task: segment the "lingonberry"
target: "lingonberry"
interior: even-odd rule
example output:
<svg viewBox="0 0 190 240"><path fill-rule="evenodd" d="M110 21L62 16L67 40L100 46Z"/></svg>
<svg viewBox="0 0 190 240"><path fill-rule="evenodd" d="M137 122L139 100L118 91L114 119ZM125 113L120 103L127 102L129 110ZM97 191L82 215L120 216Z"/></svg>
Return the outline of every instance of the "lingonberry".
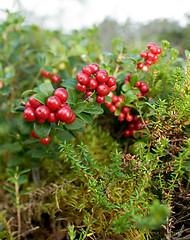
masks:
<svg viewBox="0 0 190 240"><path fill-rule="evenodd" d="M130 82L130 79L133 74L134 73L130 73L125 77L124 81L128 81ZM128 82L126 82L126 83L127 83Z"/></svg>
<svg viewBox="0 0 190 240"><path fill-rule="evenodd" d="M114 112L118 109L117 108L115 105L111 105L109 108L109 111L113 113Z"/></svg>
<svg viewBox="0 0 190 240"><path fill-rule="evenodd" d="M44 78L49 78L51 75L51 73L46 71L44 68L41 73Z"/></svg>
<svg viewBox="0 0 190 240"><path fill-rule="evenodd" d="M160 54L162 51L163 50L159 47L157 47L157 54Z"/></svg>
<svg viewBox="0 0 190 240"><path fill-rule="evenodd" d="M45 122L47 120L44 119L36 118L36 122L41 124Z"/></svg>
<svg viewBox="0 0 190 240"><path fill-rule="evenodd" d="M78 81L81 85L87 85L89 81L89 77L86 73L82 72L78 72L76 76L76 77Z"/></svg>
<svg viewBox="0 0 190 240"><path fill-rule="evenodd" d="M109 88L111 90L109 91L114 91L117 87L116 83L115 85Z"/></svg>
<svg viewBox="0 0 190 240"><path fill-rule="evenodd" d="M146 125L147 124L149 123L149 122L149 119L144 121Z"/></svg>
<svg viewBox="0 0 190 240"><path fill-rule="evenodd" d="M131 122L133 119L133 115L129 114L126 116L126 120L129 122Z"/></svg>
<svg viewBox="0 0 190 240"><path fill-rule="evenodd" d="M118 101L118 96L114 95L112 98L112 102L115 103Z"/></svg>
<svg viewBox="0 0 190 240"><path fill-rule="evenodd" d="M56 74L55 74L51 76L51 82L54 83L58 83L60 81L60 77Z"/></svg>
<svg viewBox="0 0 190 240"><path fill-rule="evenodd" d="M34 138L38 138L38 137L35 132L34 130L29 134Z"/></svg>
<svg viewBox="0 0 190 240"><path fill-rule="evenodd" d="M121 109L122 112L126 115L130 112L130 108L127 106L123 106Z"/></svg>
<svg viewBox="0 0 190 240"><path fill-rule="evenodd" d="M82 72L88 75L89 77L93 72L93 68L91 66L87 65L82 68Z"/></svg>
<svg viewBox="0 0 190 240"><path fill-rule="evenodd" d="M47 117L47 122L52 123L58 122L57 121L56 113L55 112L51 112L48 118Z"/></svg>
<svg viewBox="0 0 190 240"><path fill-rule="evenodd" d="M145 61L146 65L150 65L149 66L153 64L153 61L150 59L148 59Z"/></svg>
<svg viewBox="0 0 190 240"><path fill-rule="evenodd" d="M139 62L137 65L138 70L139 69L142 69L144 67L144 63L143 62Z"/></svg>
<svg viewBox="0 0 190 240"><path fill-rule="evenodd" d="M76 116L73 112L72 118L65 123L70 124L74 122L76 118Z"/></svg>
<svg viewBox="0 0 190 240"><path fill-rule="evenodd" d="M39 142L43 145L47 145L50 141L50 136L48 136L44 139L39 139Z"/></svg>
<svg viewBox="0 0 190 240"><path fill-rule="evenodd" d="M143 58L147 58L148 54L148 51L145 51L145 50L141 52L140 56Z"/></svg>
<svg viewBox="0 0 190 240"><path fill-rule="evenodd" d="M85 98L86 98L90 97L93 93L94 92L90 90L86 90L85 94Z"/></svg>
<svg viewBox="0 0 190 240"><path fill-rule="evenodd" d="M118 102L124 102L124 98L122 96L118 96Z"/></svg>
<svg viewBox="0 0 190 240"><path fill-rule="evenodd" d="M152 46L155 46L155 43L151 42L147 44L149 45L147 46L149 50Z"/></svg>
<svg viewBox="0 0 190 240"><path fill-rule="evenodd" d="M137 96L139 100L143 100L144 98L143 97L144 95L141 91L138 95L137 93Z"/></svg>
<svg viewBox="0 0 190 240"><path fill-rule="evenodd" d="M87 87L92 90L95 90L97 88L98 84L97 80L93 78L89 78L89 83L88 81Z"/></svg>
<svg viewBox="0 0 190 240"><path fill-rule="evenodd" d="M55 96L51 96L47 99L46 104L50 111L54 112L55 111L61 106L61 101L59 97Z"/></svg>
<svg viewBox="0 0 190 240"><path fill-rule="evenodd" d="M108 107L112 106L112 102L105 102L105 106Z"/></svg>
<svg viewBox="0 0 190 240"><path fill-rule="evenodd" d="M149 86L147 85L142 85L140 88L141 93L145 94L144 95L148 93L149 91Z"/></svg>
<svg viewBox="0 0 190 240"><path fill-rule="evenodd" d="M124 135L127 139L128 138L131 136L131 131L129 129L125 129L124 131Z"/></svg>
<svg viewBox="0 0 190 240"><path fill-rule="evenodd" d="M133 122L135 123L139 122L140 119L139 118L137 115L133 115Z"/></svg>
<svg viewBox="0 0 190 240"><path fill-rule="evenodd" d="M159 57L156 53L154 56L154 59L153 59L155 63L159 58Z"/></svg>
<svg viewBox="0 0 190 240"><path fill-rule="evenodd" d="M92 63L89 65L93 70L92 74L93 72L93 74L97 72L98 70L99 72L99 68L98 64L94 63Z"/></svg>
<svg viewBox="0 0 190 240"><path fill-rule="evenodd" d="M79 83L77 83L76 86L77 90L81 92L85 92L87 89L86 85L83 85Z"/></svg>
<svg viewBox="0 0 190 240"><path fill-rule="evenodd" d="M25 108L31 107L30 103L29 102L28 100L25 105Z"/></svg>
<svg viewBox="0 0 190 240"><path fill-rule="evenodd" d="M125 120L125 114L121 112L118 116L118 120L121 122Z"/></svg>
<svg viewBox="0 0 190 240"><path fill-rule="evenodd" d="M96 74L96 79L98 82L99 83L106 83L109 78L108 75L107 71L103 70L99 70Z"/></svg>
<svg viewBox="0 0 190 240"><path fill-rule="evenodd" d="M142 81L138 80L135 86L136 87L140 87L141 86L141 82Z"/></svg>
<svg viewBox="0 0 190 240"><path fill-rule="evenodd" d="M111 78L110 76L106 83L107 86L110 87L114 86L116 83L116 79L115 78L111 76Z"/></svg>
<svg viewBox="0 0 190 240"><path fill-rule="evenodd" d="M59 108L57 112L56 111L56 115L57 119L61 121L66 123L71 121L71 120L73 116L73 112L71 108L67 106L65 107L63 107Z"/></svg>
<svg viewBox="0 0 190 240"><path fill-rule="evenodd" d="M152 46L148 49L154 54L157 54L157 47L156 46Z"/></svg>
<svg viewBox="0 0 190 240"><path fill-rule="evenodd" d="M144 126L142 122L137 122L135 126L136 129L139 130L140 130L144 129Z"/></svg>
<svg viewBox="0 0 190 240"><path fill-rule="evenodd" d="M145 65L142 69L145 73L146 72L148 71L148 66Z"/></svg>
<svg viewBox="0 0 190 240"><path fill-rule="evenodd" d="M109 87L105 84L100 84L99 86L98 84L97 91L98 95L103 96L104 96L108 95L110 91Z"/></svg>
<svg viewBox="0 0 190 240"><path fill-rule="evenodd" d="M155 54L151 52L148 53L148 58L152 60L154 59Z"/></svg>
<svg viewBox="0 0 190 240"><path fill-rule="evenodd" d="M43 105L33 97L35 96L33 94L31 97L30 95L29 102L31 107L35 109L41 105Z"/></svg>
<svg viewBox="0 0 190 240"><path fill-rule="evenodd" d="M62 88L57 88L54 92L54 96L60 97L58 98L60 99L62 103L67 101L68 97L68 93L66 89Z"/></svg>
<svg viewBox="0 0 190 240"><path fill-rule="evenodd" d="M97 95L96 98L96 102L100 104L104 103L105 101L105 96L103 96Z"/></svg>
<svg viewBox="0 0 190 240"><path fill-rule="evenodd" d="M107 95L112 98L114 95L114 94L115 93L111 92Z"/></svg>
<svg viewBox="0 0 190 240"><path fill-rule="evenodd" d="M24 118L26 121L31 122L35 120L35 109L31 107L29 107L25 109L23 113Z"/></svg>
<svg viewBox="0 0 190 240"><path fill-rule="evenodd" d="M135 129L131 130L131 136L134 136L137 131L138 130Z"/></svg>
<svg viewBox="0 0 190 240"><path fill-rule="evenodd" d="M41 106L39 106L35 111L35 116L40 119L47 119L49 117L50 113L50 111L48 107L43 105Z"/></svg>
<svg viewBox="0 0 190 240"><path fill-rule="evenodd" d="M130 123L128 126L129 131L130 130L134 130L135 128L135 124L134 123Z"/></svg>

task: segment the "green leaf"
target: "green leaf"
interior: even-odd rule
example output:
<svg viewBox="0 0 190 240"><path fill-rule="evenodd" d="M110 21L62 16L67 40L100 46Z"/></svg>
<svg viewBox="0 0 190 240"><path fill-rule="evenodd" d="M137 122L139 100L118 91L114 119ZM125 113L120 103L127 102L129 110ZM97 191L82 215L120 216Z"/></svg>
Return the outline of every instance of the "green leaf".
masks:
<svg viewBox="0 0 190 240"><path fill-rule="evenodd" d="M30 172L30 169L25 169L21 171L20 174L21 175L25 173Z"/></svg>
<svg viewBox="0 0 190 240"><path fill-rule="evenodd" d="M77 116L88 124L92 124L93 122L93 118L91 114L87 113L78 113Z"/></svg>
<svg viewBox="0 0 190 240"><path fill-rule="evenodd" d="M84 125L85 125L83 121L78 118L76 118L76 120L71 124L67 124L64 126L68 129L73 130L78 129L84 127Z"/></svg>
<svg viewBox="0 0 190 240"><path fill-rule="evenodd" d="M16 158L11 158L8 162L8 167L11 167L20 165L22 161L22 158L20 157L14 157Z"/></svg>
<svg viewBox="0 0 190 240"><path fill-rule="evenodd" d="M2 187L4 188L2 189L4 189L10 192L14 192L16 191L12 188L6 185Z"/></svg>
<svg viewBox="0 0 190 240"><path fill-rule="evenodd" d="M63 80L63 83L62 81L61 86L75 90L76 90L76 84L79 82L77 80L69 79L65 79L67 80Z"/></svg>
<svg viewBox="0 0 190 240"><path fill-rule="evenodd" d="M68 103L74 104L77 103L78 97L77 92L75 90L71 89L67 89L67 90L69 96L67 102Z"/></svg>
<svg viewBox="0 0 190 240"><path fill-rule="evenodd" d="M102 114L104 111L102 107L100 107L102 106L97 104L94 104L90 105L91 106L85 108L84 112L94 114Z"/></svg>
<svg viewBox="0 0 190 240"><path fill-rule="evenodd" d="M32 157L33 158L43 158L47 157L47 156L46 152L41 149L36 149L34 150L30 150L29 153Z"/></svg>
<svg viewBox="0 0 190 240"><path fill-rule="evenodd" d="M105 102L112 102L112 98L108 96L105 96Z"/></svg>
<svg viewBox="0 0 190 240"><path fill-rule="evenodd" d="M49 135L51 128L50 124L46 123L40 124L36 122L34 124L34 130L36 134L40 139L45 139L48 135L49 137Z"/></svg>
<svg viewBox="0 0 190 240"><path fill-rule="evenodd" d="M71 140L74 136L70 131L61 129L58 129L57 136L58 139L62 141L67 141Z"/></svg>
<svg viewBox="0 0 190 240"><path fill-rule="evenodd" d="M53 95L54 91L54 89L51 83L47 82L43 83L39 86L39 88L40 90L43 95L47 98Z"/></svg>
<svg viewBox="0 0 190 240"><path fill-rule="evenodd" d="M23 120L21 121L20 121L18 125L19 129L22 134L27 135L31 133L33 129L33 122L28 122L24 120Z"/></svg>
<svg viewBox="0 0 190 240"><path fill-rule="evenodd" d="M128 103L130 103L134 101L134 100L138 100L137 95L136 97L136 92L134 90L130 90L125 93L126 98L125 102Z"/></svg>
<svg viewBox="0 0 190 240"><path fill-rule="evenodd" d="M138 80L139 79L137 74L133 74L130 79L130 84L133 86L135 86Z"/></svg>
<svg viewBox="0 0 190 240"><path fill-rule="evenodd" d="M20 185L24 183L27 179L29 177L26 175L21 175L23 176L19 176L18 183L18 185Z"/></svg>
<svg viewBox="0 0 190 240"><path fill-rule="evenodd" d="M85 102L78 102L77 105L76 103L72 109L75 114L80 113L86 108L87 103Z"/></svg>
<svg viewBox="0 0 190 240"><path fill-rule="evenodd" d="M0 64L0 78L4 77L3 76L3 68L1 62Z"/></svg>
<svg viewBox="0 0 190 240"><path fill-rule="evenodd" d="M115 116L119 116L121 112L121 110L117 109L114 114Z"/></svg>
<svg viewBox="0 0 190 240"><path fill-rule="evenodd" d="M33 97L38 101L44 105L46 105L46 103L47 97L40 93L37 93L36 95L35 93Z"/></svg>
<svg viewBox="0 0 190 240"><path fill-rule="evenodd" d="M24 91L21 96L24 98L25 97L30 96L39 92L35 91L36 90L26 90L28 91Z"/></svg>
<svg viewBox="0 0 190 240"><path fill-rule="evenodd" d="M129 83L125 83L124 85L123 83L122 90L123 92L127 92L127 91L131 90L131 84Z"/></svg>
<svg viewBox="0 0 190 240"><path fill-rule="evenodd" d="M38 62L41 68L44 68L45 67L46 59L46 55L43 53L37 53L37 56Z"/></svg>

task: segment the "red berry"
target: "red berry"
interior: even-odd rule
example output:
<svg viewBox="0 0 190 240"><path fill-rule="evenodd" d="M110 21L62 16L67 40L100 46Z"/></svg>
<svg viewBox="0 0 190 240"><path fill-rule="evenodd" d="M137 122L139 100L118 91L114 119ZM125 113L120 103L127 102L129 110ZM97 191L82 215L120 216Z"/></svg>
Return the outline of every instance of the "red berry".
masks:
<svg viewBox="0 0 190 240"><path fill-rule="evenodd" d="M58 122L57 121L56 113L55 112L51 112L48 118L47 117L47 122L52 123Z"/></svg>
<svg viewBox="0 0 190 240"><path fill-rule="evenodd" d="M127 139L128 138L131 136L131 131L129 129L125 129L124 131L124 135Z"/></svg>
<svg viewBox="0 0 190 240"><path fill-rule="evenodd" d="M50 141L50 136L48 136L44 139L39 139L39 142L43 145L47 145Z"/></svg>
<svg viewBox="0 0 190 240"><path fill-rule="evenodd" d="M157 47L157 54L160 54L162 51L163 50L159 47Z"/></svg>
<svg viewBox="0 0 190 240"><path fill-rule="evenodd" d="M144 129L144 126L142 122L138 122L137 124L136 122L135 128L138 130L140 130Z"/></svg>
<svg viewBox="0 0 190 240"><path fill-rule="evenodd" d="M157 54L157 47L156 46L152 46L148 49L154 54Z"/></svg>
<svg viewBox="0 0 190 240"><path fill-rule="evenodd" d="M136 87L140 87L141 86L141 82L142 81L138 80L135 86Z"/></svg>
<svg viewBox="0 0 190 240"><path fill-rule="evenodd" d="M35 111L35 116L38 118L43 119L47 119L49 116L50 115L50 111L48 107L43 105L41 106L39 106Z"/></svg>
<svg viewBox="0 0 190 240"><path fill-rule="evenodd" d="M105 102L105 106L108 107L112 106L112 102Z"/></svg>
<svg viewBox="0 0 190 240"><path fill-rule="evenodd" d="M113 111L114 113L117 109L115 105L111 105L109 108L109 111L113 113Z"/></svg>
<svg viewBox="0 0 190 240"><path fill-rule="evenodd" d="M131 136L134 136L137 131L138 130L135 129L131 130Z"/></svg>
<svg viewBox="0 0 190 240"><path fill-rule="evenodd" d="M60 81L60 77L56 74L55 74L51 76L51 82L54 83L58 83Z"/></svg>
<svg viewBox="0 0 190 240"><path fill-rule="evenodd" d="M106 83L107 86L110 87L114 86L116 83L116 79L115 78L111 76L111 78L110 76Z"/></svg>
<svg viewBox="0 0 190 240"><path fill-rule="evenodd" d="M23 113L24 118L26 121L31 122L35 120L35 109L31 107L29 107L25 109Z"/></svg>
<svg viewBox="0 0 190 240"><path fill-rule="evenodd" d="M148 124L149 123L149 119L145 121L145 124Z"/></svg>
<svg viewBox="0 0 190 240"><path fill-rule="evenodd" d="M136 116L138 115L133 115L133 122L135 123L139 122L140 119Z"/></svg>
<svg viewBox="0 0 190 240"><path fill-rule="evenodd" d="M112 98L114 95L114 94L115 93L111 92L107 95Z"/></svg>
<svg viewBox="0 0 190 240"><path fill-rule="evenodd" d="M51 75L51 73L46 71L44 68L41 73L44 78L49 78Z"/></svg>
<svg viewBox="0 0 190 240"><path fill-rule="evenodd" d="M85 98L86 98L90 97L93 93L93 91L89 90L88 89L85 93Z"/></svg>
<svg viewBox="0 0 190 240"><path fill-rule="evenodd" d="M114 91L117 87L116 83L115 85L109 88L111 90L109 91Z"/></svg>
<svg viewBox="0 0 190 240"><path fill-rule="evenodd" d="M104 96L108 95L110 91L109 87L105 84L100 84L99 86L98 84L97 91L98 95L103 96Z"/></svg>
<svg viewBox="0 0 190 240"><path fill-rule="evenodd" d="M154 59L152 59L156 62L159 58L159 57L156 53L154 56Z"/></svg>
<svg viewBox="0 0 190 240"><path fill-rule="evenodd" d="M35 109L40 106L43 105L33 97L35 96L33 94L31 97L30 95L29 102L31 107Z"/></svg>
<svg viewBox="0 0 190 240"><path fill-rule="evenodd" d="M54 96L60 97L58 98L60 99L62 103L67 101L68 97L68 93L66 89L62 88L57 88L54 92Z"/></svg>
<svg viewBox="0 0 190 240"><path fill-rule="evenodd" d="M89 77L93 72L93 68L91 66L87 65L82 68L82 72L88 75Z"/></svg>
<svg viewBox="0 0 190 240"><path fill-rule="evenodd" d="M124 82L124 84L129 83L130 83L130 81L126 79Z"/></svg>
<svg viewBox="0 0 190 240"><path fill-rule="evenodd" d="M122 96L118 96L118 102L124 102L124 98Z"/></svg>
<svg viewBox="0 0 190 240"><path fill-rule="evenodd" d="M61 103L61 106L59 107L64 107L69 105L65 102Z"/></svg>
<svg viewBox="0 0 190 240"><path fill-rule="evenodd" d="M83 85L79 83L77 83L76 86L77 90L81 92L85 92L87 89L86 85Z"/></svg>
<svg viewBox="0 0 190 240"><path fill-rule="evenodd" d="M30 103L28 102L30 101L26 102L25 107L26 108L31 107Z"/></svg>
<svg viewBox="0 0 190 240"><path fill-rule="evenodd" d="M38 138L38 137L35 132L34 130L29 134L34 138Z"/></svg>
<svg viewBox="0 0 190 240"><path fill-rule="evenodd" d="M153 63L154 62L150 59L148 59L145 61L146 65L152 65Z"/></svg>
<svg viewBox="0 0 190 240"><path fill-rule="evenodd" d="M130 122L133 120L133 116L130 114L129 113L126 117L126 119L129 123Z"/></svg>
<svg viewBox="0 0 190 240"><path fill-rule="evenodd" d="M59 108L57 112L56 111L56 115L57 119L63 122L70 122L73 116L73 112L71 108L67 106L65 107L63 107Z"/></svg>
<svg viewBox="0 0 190 240"><path fill-rule="evenodd" d="M130 112L130 108L127 106L123 106L121 109L122 112L126 115Z"/></svg>
<svg viewBox="0 0 190 240"><path fill-rule="evenodd" d="M151 42L150 42L147 47L149 48L147 49L149 49L154 46L156 46L155 43Z"/></svg>
<svg viewBox="0 0 190 240"><path fill-rule="evenodd" d="M118 101L118 96L114 95L112 98L112 102L115 103Z"/></svg>
<svg viewBox="0 0 190 240"><path fill-rule="evenodd" d="M139 69L142 69L144 67L144 63L143 62L139 62L137 65L138 70Z"/></svg>
<svg viewBox="0 0 190 240"><path fill-rule="evenodd" d="M125 119L125 114L121 112L118 116L118 120L120 121L124 121Z"/></svg>
<svg viewBox="0 0 190 240"><path fill-rule="evenodd" d="M76 116L73 112L73 115L70 121L69 119L66 123L69 124L73 123L75 121L76 117Z"/></svg>
<svg viewBox="0 0 190 240"><path fill-rule="evenodd" d="M137 96L139 100L143 100L144 99L143 96L144 96L142 92L141 91L138 95L137 93Z"/></svg>
<svg viewBox="0 0 190 240"><path fill-rule="evenodd" d="M130 130L134 130L135 128L135 124L134 123L130 123L128 126L129 131Z"/></svg>
<svg viewBox="0 0 190 240"><path fill-rule="evenodd" d="M89 81L89 77L86 73L82 72L78 72L80 73L77 73L76 77L78 81L81 85L87 85Z"/></svg>
<svg viewBox="0 0 190 240"><path fill-rule="evenodd" d="M142 69L145 73L146 72L148 71L148 66L145 65Z"/></svg>
<svg viewBox="0 0 190 240"><path fill-rule="evenodd" d="M46 104L47 106L50 110L51 111L53 112L57 110L61 105L61 101L59 97L55 96L51 96L47 99Z"/></svg>
<svg viewBox="0 0 190 240"><path fill-rule="evenodd" d="M148 85L144 85L140 87L141 94L142 92L144 95L148 93L149 91L149 86Z"/></svg>
<svg viewBox="0 0 190 240"><path fill-rule="evenodd" d="M98 70L99 72L99 68L98 64L94 63L92 63L89 65L93 70L92 74L93 72L93 74L97 72Z"/></svg>
<svg viewBox="0 0 190 240"><path fill-rule="evenodd" d="M41 124L45 122L45 119L36 118L36 122Z"/></svg>
<svg viewBox="0 0 190 240"><path fill-rule="evenodd" d="M142 51L140 55L141 55L142 58L147 58L148 54L148 51L144 51L146 50Z"/></svg>
<svg viewBox="0 0 190 240"><path fill-rule="evenodd" d="M146 85L146 83L142 81L140 84L140 86Z"/></svg>
<svg viewBox="0 0 190 240"><path fill-rule="evenodd" d="M104 103L105 101L105 96L103 96L97 95L96 98L96 102L100 104Z"/></svg>
<svg viewBox="0 0 190 240"><path fill-rule="evenodd" d="M95 90L97 88L98 84L97 80L93 78L89 78L89 83L88 81L87 87L92 90Z"/></svg>
<svg viewBox="0 0 190 240"><path fill-rule="evenodd" d="M107 71L103 70L99 70L96 74L96 79L98 82L99 83L106 83L109 78L108 75Z"/></svg>

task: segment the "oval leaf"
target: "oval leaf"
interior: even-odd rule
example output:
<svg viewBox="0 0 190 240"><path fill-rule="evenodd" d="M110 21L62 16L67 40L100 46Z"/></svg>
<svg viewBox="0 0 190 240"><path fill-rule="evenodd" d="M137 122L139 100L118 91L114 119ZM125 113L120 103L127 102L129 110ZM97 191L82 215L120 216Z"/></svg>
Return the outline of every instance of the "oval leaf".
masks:
<svg viewBox="0 0 190 240"><path fill-rule="evenodd" d="M50 129L51 131L51 126L47 123L40 124L36 122L34 124L34 130L36 134L40 139L45 139L48 135L49 137Z"/></svg>
<svg viewBox="0 0 190 240"><path fill-rule="evenodd" d="M73 130L81 128L85 125L83 121L78 118L76 118L76 120L71 124L67 124L64 126L68 129Z"/></svg>

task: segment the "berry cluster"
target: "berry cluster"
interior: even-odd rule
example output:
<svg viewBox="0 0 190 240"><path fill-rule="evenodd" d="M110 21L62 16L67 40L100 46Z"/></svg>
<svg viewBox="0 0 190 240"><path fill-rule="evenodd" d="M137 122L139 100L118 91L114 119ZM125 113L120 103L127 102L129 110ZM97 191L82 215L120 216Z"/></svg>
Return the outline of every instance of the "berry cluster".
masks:
<svg viewBox="0 0 190 240"><path fill-rule="evenodd" d="M149 87L145 82L138 80L135 86L137 88L141 91L139 92L141 93L137 94L137 96L139 100L143 100L143 96L147 95L149 91ZM130 79L133 74L131 73L129 74L125 77L124 84L126 83L130 83Z"/></svg>
<svg viewBox="0 0 190 240"><path fill-rule="evenodd" d="M109 78L107 71L103 69L99 69L99 67L96 63L92 63L89 65L87 65L82 68L82 72L78 72L76 76L78 82L76 86L77 90L81 92L85 92L85 97L87 98L91 96L96 89L96 102L100 104L104 103L105 101L105 96L109 94L110 92L115 90L117 86L116 85L116 80L115 78L111 76Z"/></svg>
<svg viewBox="0 0 190 240"><path fill-rule="evenodd" d="M140 121L139 117L137 115L133 115L132 117L132 121L128 124L128 128L124 130L124 135L126 138L133 137L135 133L139 130L141 130L145 128L144 124L142 123L144 122ZM146 120L144 123L147 124L149 123L149 120ZM143 131L142 133L141 131L140 136L144 135Z"/></svg>
<svg viewBox="0 0 190 240"><path fill-rule="evenodd" d="M44 78L50 78L51 82L53 83L57 83L61 80L60 79L59 75L55 74L51 74L50 72L47 72L44 68L41 73Z"/></svg>
<svg viewBox="0 0 190 240"><path fill-rule="evenodd" d="M35 121L38 123L42 123L46 122L51 123L56 123L59 121L69 124L73 123L75 120L75 115L72 110L67 104L66 102L68 98L68 92L63 88L58 88L54 91L54 95L49 97L46 102L46 105L44 105L35 99L33 94L29 99L29 100L25 105L25 109L23 115L25 120L29 122ZM42 144L46 144L50 142L46 140L48 139L40 139L39 140ZM35 137L34 132L31 136ZM49 136L48 138L50 140Z"/></svg>
<svg viewBox="0 0 190 240"><path fill-rule="evenodd" d="M158 48L155 43L149 43L147 47L148 47L149 51L143 50L140 55L141 55L142 58L144 58L144 62L140 62L137 64L137 68L140 69L141 69L145 72L149 70L147 69L153 64L155 64L159 57L158 54L159 54L163 51L162 50L159 46Z"/></svg>

